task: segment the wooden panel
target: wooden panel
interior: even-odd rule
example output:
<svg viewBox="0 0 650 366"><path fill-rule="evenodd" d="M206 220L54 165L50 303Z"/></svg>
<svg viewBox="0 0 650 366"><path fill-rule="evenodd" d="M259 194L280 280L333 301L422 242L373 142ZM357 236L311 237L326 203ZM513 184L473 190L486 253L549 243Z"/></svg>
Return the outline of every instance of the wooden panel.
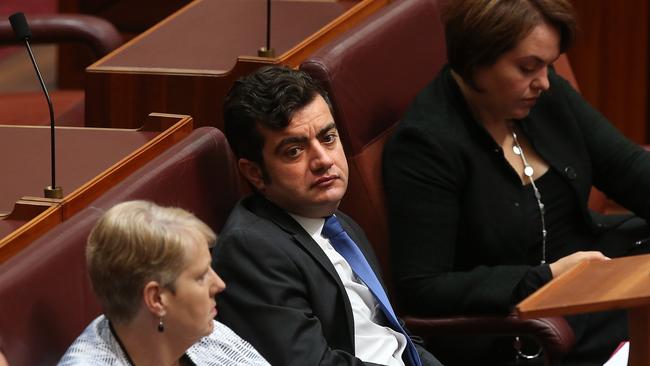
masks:
<svg viewBox="0 0 650 366"><path fill-rule="evenodd" d="M649 143L647 126L648 78L648 13L649 9L647 0L628 0L622 1L600 0L572 0L578 17L579 30L574 47L568 52L571 63L582 92L586 99L601 112L628 137L638 143Z"/></svg>
<svg viewBox="0 0 650 366"><path fill-rule="evenodd" d="M146 30L191 1L189 0L105 0L99 1L77 0L58 0L59 13L68 13L89 14L109 20L120 32L126 41ZM84 45L72 44L68 45L59 45L57 68L58 87L66 89L84 89L84 69L97 59Z"/></svg>
<svg viewBox="0 0 650 366"><path fill-rule="evenodd" d="M84 208L97 198L168 148L187 136L193 129L192 118L188 116L153 113L140 131L132 130L84 128L57 128L58 132L68 137L68 144L59 146L67 164L56 174L62 176L59 182L68 184L63 186L65 197L60 200L50 200L34 197L26 197L19 200L11 213L0 217L0 263L17 253L31 242ZM19 126L0 126L0 137L6 138L12 132L17 141L5 141L2 146L25 146L31 149L39 150L33 143L33 135L41 135L44 128ZM26 194L33 194L31 187L42 187L38 175L22 174L18 173L3 181L14 191L23 187ZM15 155L1 154L8 161L17 160ZM22 172L33 172L38 169L32 166ZM136 141L137 145L125 144L126 140ZM44 143L40 151L50 149ZM48 161L48 154L38 154ZM50 170L44 169L43 175L48 176ZM37 207L24 207L30 203ZM83 162L91 162L87 167Z"/></svg>
<svg viewBox="0 0 650 366"><path fill-rule="evenodd" d="M279 55L275 58L255 57L256 50L264 44L264 32L250 33L255 29L264 27L263 7L255 14L241 11L260 2L234 0L206 1L197 0L146 32L91 66L87 70L86 101L86 125L93 126L130 128L151 110L193 115L195 127L209 125L222 128L222 100L235 79L263 65L274 64L298 65L309 55L342 32L349 29L386 4L387 0L336 1L304 1L286 0L274 2L274 14L285 21L276 21L272 33L272 45ZM220 9L230 18L226 23L204 18L216 14ZM296 9L300 10L301 22L290 22L290 18L296 18ZM244 21L252 17L258 20L255 27ZM195 35L188 39L188 31Z"/></svg>
<svg viewBox="0 0 650 366"><path fill-rule="evenodd" d="M0 239L0 264L18 253L32 242L45 233L50 230L63 221L61 213L61 207L57 205L49 208L5 237Z"/></svg>
<svg viewBox="0 0 650 366"><path fill-rule="evenodd" d="M63 188L65 196L118 161L130 152L152 139L156 133L130 133L123 131L86 130L85 128L56 127L57 147L57 164L56 185ZM51 184L50 129L46 127L11 126L5 125L0 127L0 164L3 168L3 178L0 182L0 213L7 213L12 209L14 202L24 196L42 196L44 188ZM114 146L117 139L121 139L119 147Z"/></svg>
<svg viewBox="0 0 650 366"><path fill-rule="evenodd" d="M607 261L589 261L581 263L562 275L554 279L516 306L520 317L527 319L539 317L566 315L620 309L629 309L630 339L630 347L629 366L647 366L650 358L650 255L635 256L618 258Z"/></svg>
<svg viewBox="0 0 650 366"><path fill-rule="evenodd" d="M554 279L516 306L521 317L530 318L549 316L557 316L599 311L637 307L650 304L650 254L618 258L606 261L586 261L581 263L562 275Z"/></svg>
<svg viewBox="0 0 650 366"><path fill-rule="evenodd" d="M155 137L133 151L125 157L65 197L62 204L62 215L65 220L84 208L91 202L96 199L116 184L153 159L165 150L184 138L189 135L193 128L192 118L188 116L171 115L167 115L155 113L150 116L155 119L164 118L177 121L172 126L161 132L157 132ZM152 129L145 126L144 130L151 131ZM158 120L157 124L162 124Z"/></svg>
<svg viewBox="0 0 650 366"><path fill-rule="evenodd" d="M629 360L628 366L643 365L648 365L650 358L650 344L646 341L650 339L650 306L645 306L629 310L629 333L631 341L630 346Z"/></svg>

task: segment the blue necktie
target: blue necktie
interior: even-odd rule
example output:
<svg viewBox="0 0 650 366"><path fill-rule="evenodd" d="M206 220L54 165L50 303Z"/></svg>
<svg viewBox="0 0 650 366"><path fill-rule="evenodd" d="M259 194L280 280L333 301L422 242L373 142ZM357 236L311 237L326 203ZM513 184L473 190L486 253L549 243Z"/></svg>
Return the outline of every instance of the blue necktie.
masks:
<svg viewBox="0 0 650 366"><path fill-rule="evenodd" d="M400 325L384 290L374 272L361 251L356 244L345 231L336 217L333 215L326 219L322 232L323 235L328 238L334 248L348 263L359 279L361 279L376 298L392 329L403 334L406 337L408 357L412 366L421 366L421 362L416 349L409 336Z"/></svg>

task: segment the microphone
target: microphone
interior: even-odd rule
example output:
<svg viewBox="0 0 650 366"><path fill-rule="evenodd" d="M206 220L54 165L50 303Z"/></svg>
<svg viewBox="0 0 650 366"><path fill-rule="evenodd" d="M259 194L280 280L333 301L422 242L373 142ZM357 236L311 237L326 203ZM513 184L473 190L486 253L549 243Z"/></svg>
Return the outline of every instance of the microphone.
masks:
<svg viewBox="0 0 650 366"><path fill-rule="evenodd" d="M271 36L271 0L267 0L266 35L266 46L258 49L258 57L266 57L271 58L275 57L275 50L271 46L271 40L270 42Z"/></svg>
<svg viewBox="0 0 650 366"><path fill-rule="evenodd" d="M43 78L36 62L30 46L29 41L32 35L27 21L25 15L21 12L13 14L8 18L17 39L25 42L26 47L41 86L46 98L49 109L50 120L51 154L51 185L46 187L44 190L44 194L45 198L63 198L63 193L62 188L56 186L55 139L55 126L53 106Z"/></svg>

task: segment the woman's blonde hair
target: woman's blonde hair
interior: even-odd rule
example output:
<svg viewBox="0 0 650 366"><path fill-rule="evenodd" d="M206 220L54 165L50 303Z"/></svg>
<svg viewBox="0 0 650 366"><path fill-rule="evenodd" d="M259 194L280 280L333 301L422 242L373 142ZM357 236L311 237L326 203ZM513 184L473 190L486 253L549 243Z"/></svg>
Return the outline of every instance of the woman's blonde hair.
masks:
<svg viewBox="0 0 650 366"><path fill-rule="evenodd" d="M89 235L86 251L87 265L93 288L108 318L115 322L128 322L133 319L142 301L142 290L148 281L156 281L162 286L174 291L174 282L186 264L184 245L189 241L205 240L208 245L213 246L217 236L207 225L190 213L180 208L162 207L148 201L130 201L115 205L100 218Z"/></svg>

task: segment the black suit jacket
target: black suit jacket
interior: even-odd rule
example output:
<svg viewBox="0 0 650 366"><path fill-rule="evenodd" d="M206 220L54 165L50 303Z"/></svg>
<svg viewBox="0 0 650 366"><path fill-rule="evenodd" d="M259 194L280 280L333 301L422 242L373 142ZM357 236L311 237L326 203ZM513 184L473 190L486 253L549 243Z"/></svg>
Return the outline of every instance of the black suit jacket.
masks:
<svg viewBox="0 0 650 366"><path fill-rule="evenodd" d="M506 313L511 310L515 289L528 272L539 265L542 249L538 239L529 234L542 228L536 223L530 228L532 220L525 209L527 202L536 203L506 159L502 150L482 124L474 118L448 66L417 97L384 150L383 170L389 215L391 242L398 295L409 313L428 316L476 313ZM579 207L586 230L598 235L609 228L603 220L594 220L586 206L592 184L644 219L650 218L650 154L628 140L594 109L563 79L550 69L549 74L550 89L542 95L527 117L517 123L540 156L558 173L574 193L566 198ZM600 250L595 241L588 241L587 245L548 246L547 264L578 250ZM555 233L549 232L550 243Z"/></svg>
<svg viewBox="0 0 650 366"><path fill-rule="evenodd" d="M273 365L360 365L365 364L354 356L354 333L353 316L349 300L337 272L324 252L305 230L285 212L259 195L253 195L239 202L232 212L222 232L213 253L213 267L226 283L227 289L217 297L219 308L219 319L248 341ZM337 212L342 225L363 252L377 274L379 266L366 237L358 226L344 214ZM424 364L437 364L429 354L423 354Z"/></svg>

